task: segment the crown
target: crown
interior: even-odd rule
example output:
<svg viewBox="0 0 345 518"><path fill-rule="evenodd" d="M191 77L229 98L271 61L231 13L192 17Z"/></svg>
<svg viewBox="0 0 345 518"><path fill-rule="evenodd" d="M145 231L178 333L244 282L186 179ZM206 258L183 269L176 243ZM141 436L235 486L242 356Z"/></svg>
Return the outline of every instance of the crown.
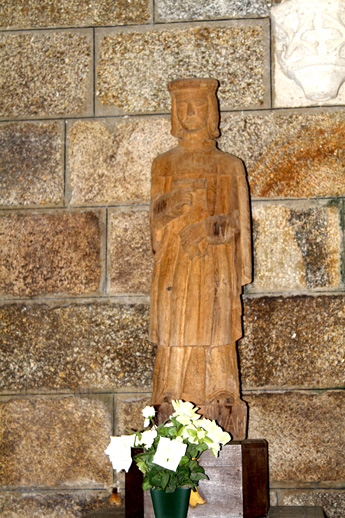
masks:
<svg viewBox="0 0 345 518"><path fill-rule="evenodd" d="M171 81L168 85L168 89L171 94L179 90L186 90L200 88L206 91L214 92L218 89L219 84L218 80L211 78L191 78L187 79L178 79Z"/></svg>

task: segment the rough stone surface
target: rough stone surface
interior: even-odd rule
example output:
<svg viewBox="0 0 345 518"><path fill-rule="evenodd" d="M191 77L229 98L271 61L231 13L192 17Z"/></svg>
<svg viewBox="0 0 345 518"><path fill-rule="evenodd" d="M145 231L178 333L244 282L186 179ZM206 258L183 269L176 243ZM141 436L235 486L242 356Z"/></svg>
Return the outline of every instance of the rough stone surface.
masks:
<svg viewBox="0 0 345 518"><path fill-rule="evenodd" d="M229 0L225 2L221 0L215 0L205 3L195 0L178 0L172 3L167 0L157 0L156 3L157 20L162 21L171 21L194 20L206 19L229 18L260 17L265 17L269 16L269 10L273 2L269 0L252 0L244 2L241 0Z"/></svg>
<svg viewBox="0 0 345 518"><path fill-rule="evenodd" d="M320 489L318 490L287 490L279 492L279 497L280 505L287 506L322 506L327 518L343 518L345 514L345 490L324 490Z"/></svg>
<svg viewBox="0 0 345 518"><path fill-rule="evenodd" d="M170 136L170 122L166 119L147 119L139 118L117 123L108 120L96 121L79 121L70 126L69 137L69 155L68 166L70 181L70 202L73 206L89 203L111 203L109 202L126 203L150 200L150 175L152 160L159 154L176 145L176 139Z"/></svg>
<svg viewBox="0 0 345 518"><path fill-rule="evenodd" d="M262 107L268 103L268 93L265 87L267 59L266 36L267 26L265 21L258 20L257 22L242 22L237 25L231 22L209 23L191 27L176 24L152 31L116 30L99 32L99 60L97 68L97 90L98 102L97 113L146 113L170 111L170 97L165 85L171 80L181 77L215 77L220 81L219 96L221 109L238 109L245 106Z"/></svg>
<svg viewBox="0 0 345 518"><path fill-rule="evenodd" d="M145 394L141 393L140 395L131 394L121 395L117 395L115 403L115 433L118 435L127 434L129 430L141 430L144 426L144 418L142 414L142 410L145 406L150 405L150 394Z"/></svg>
<svg viewBox="0 0 345 518"><path fill-rule="evenodd" d="M87 104L88 98L91 94L91 75L92 69L91 62L92 32L88 30L81 30L70 32L65 31L26 33L3 33L0 39L0 59L2 63L2 71L0 85L0 117L7 118L37 117L63 115L84 115L91 114L92 103Z"/></svg>
<svg viewBox="0 0 345 518"><path fill-rule="evenodd" d="M277 506L277 492L274 490L270 490L269 493L269 503L270 507L275 506Z"/></svg>
<svg viewBox="0 0 345 518"><path fill-rule="evenodd" d="M337 287L341 284L341 260L342 232L340 226L339 208L335 206L325 206L293 204L288 205L260 203L253 207L254 267L254 283L249 287L250 291L279 291L299 289L311 289Z"/></svg>
<svg viewBox="0 0 345 518"><path fill-rule="evenodd" d="M55 205L63 203L63 174L63 123L52 123L13 123L0 125L0 206L11 207L42 205Z"/></svg>
<svg viewBox="0 0 345 518"><path fill-rule="evenodd" d="M11 305L0 307L0 331L1 337L0 366L0 391L7 392L40 389L86 389L113 390L123 387L137 387L148 390L151 385L155 349L148 341L148 306L142 305L88 304L50 307L46 305Z"/></svg>
<svg viewBox="0 0 345 518"><path fill-rule="evenodd" d="M1 3L0 10L0 26L4 28L26 28L59 26L60 27L68 26L113 25L131 23L143 23L151 20L151 12L149 0L95 0L91 3L87 0L78 0L60 1L57 5L48 0L5 0Z"/></svg>
<svg viewBox="0 0 345 518"><path fill-rule="evenodd" d="M344 338L345 318L345 297L341 295L310 297L303 296L287 297L265 297L246 300L244 306L244 337L239 343L242 385L243 389L292 387L317 388L343 387L345 382Z"/></svg>
<svg viewBox="0 0 345 518"><path fill-rule="evenodd" d="M0 404L2 429L1 439L1 448L3 455L0 465L0 483L3 488L34 487L103 487L112 483L112 470L104 451L108 444L111 431L111 417L102 402L74 397L54 398L32 398L15 399Z"/></svg>
<svg viewBox="0 0 345 518"><path fill-rule="evenodd" d="M251 197L307 197L345 194L345 177L343 144L345 136L345 120L344 113L339 111L308 112L288 113L279 112L243 114L229 114L222 117L221 129L222 135L219 140L219 145L222 150L240 157L247 167Z"/></svg>
<svg viewBox="0 0 345 518"><path fill-rule="evenodd" d="M54 293L83 294L96 292L100 288L101 274L101 257L100 216L96 211L79 213L69 212L25 214L9 214L0 216L0 291L3 296L34 296Z"/></svg>
<svg viewBox="0 0 345 518"><path fill-rule="evenodd" d="M123 210L116 211L111 213L110 222L109 240L110 258L110 293L127 293L146 294L150 293L152 269L153 262L150 242L149 211L145 208L140 209Z"/></svg>
<svg viewBox="0 0 345 518"><path fill-rule="evenodd" d="M106 508L110 508L109 495L109 491L94 490L92 491L80 491L70 492L62 491L47 493L39 493L25 492L17 493L9 491L0 493L0 511L2 518L67 518L80 518L97 509Z"/></svg>
<svg viewBox="0 0 345 518"><path fill-rule="evenodd" d="M343 453L345 445L344 440L343 425L345 416L344 391L323 392L325 393L307 392L295 392L252 394L246 394L245 399L249 405L249 438L265 438L269 445L269 455L270 477L271 483L278 484L282 482L319 482L323 481L336 482L344 481L345 461Z"/></svg>

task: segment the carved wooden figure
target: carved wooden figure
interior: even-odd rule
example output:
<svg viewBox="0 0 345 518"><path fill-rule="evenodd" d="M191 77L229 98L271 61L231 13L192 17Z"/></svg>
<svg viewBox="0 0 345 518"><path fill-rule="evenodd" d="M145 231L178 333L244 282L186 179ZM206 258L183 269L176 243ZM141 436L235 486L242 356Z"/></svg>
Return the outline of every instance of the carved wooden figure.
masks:
<svg viewBox="0 0 345 518"><path fill-rule="evenodd" d="M152 404L158 407L162 420L171 412L171 399L191 401L201 408L200 413L211 419L215 419L237 439L245 439L247 407L240 397L236 342L242 335L241 308L241 287L251 281L251 238L248 188L242 162L237 158L218 150L213 139L218 136L219 113L216 92L219 83L214 79L173 80L168 86L172 97L172 134L178 138L178 146L154 159L152 170L151 225L152 245L155 261L151 294L150 340L158 345L154 374Z"/></svg>

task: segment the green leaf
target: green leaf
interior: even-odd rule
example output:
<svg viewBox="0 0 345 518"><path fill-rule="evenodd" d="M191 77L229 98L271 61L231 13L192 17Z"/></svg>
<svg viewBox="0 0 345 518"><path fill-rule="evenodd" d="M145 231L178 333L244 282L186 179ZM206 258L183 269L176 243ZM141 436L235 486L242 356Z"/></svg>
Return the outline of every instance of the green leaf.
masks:
<svg viewBox="0 0 345 518"><path fill-rule="evenodd" d="M145 474L147 471L148 467L146 463L140 459L138 459L137 458L136 463L140 471Z"/></svg>
<svg viewBox="0 0 345 518"><path fill-rule="evenodd" d="M198 462L196 461L198 460L192 460L189 464L189 466L190 470L194 470L198 468L199 466Z"/></svg>
<svg viewBox="0 0 345 518"><path fill-rule="evenodd" d="M181 459L179 466L181 467L186 465L190 460L188 456L184 455Z"/></svg>
<svg viewBox="0 0 345 518"><path fill-rule="evenodd" d="M196 482L203 479L209 479L209 477L204 473L194 473L196 472L192 473L191 474L190 478L195 482Z"/></svg>
<svg viewBox="0 0 345 518"><path fill-rule="evenodd" d="M171 493L175 491L177 487L177 482L175 478L173 478L167 486L165 490L167 493Z"/></svg>
<svg viewBox="0 0 345 518"><path fill-rule="evenodd" d="M145 477L143 481L143 482L142 486L143 490L147 490L152 488L153 487L150 483L148 479Z"/></svg>

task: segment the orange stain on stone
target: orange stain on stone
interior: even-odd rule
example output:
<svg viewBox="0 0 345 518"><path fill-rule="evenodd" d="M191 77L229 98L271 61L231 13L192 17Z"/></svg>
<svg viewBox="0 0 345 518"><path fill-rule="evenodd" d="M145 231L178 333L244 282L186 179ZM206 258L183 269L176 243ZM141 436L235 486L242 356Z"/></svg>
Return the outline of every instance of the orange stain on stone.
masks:
<svg viewBox="0 0 345 518"><path fill-rule="evenodd" d="M345 123L339 123L328 127L319 128L312 126L305 129L288 140L280 139L274 142L249 173L249 178L252 196L265 197L281 196L294 197L304 197L332 194L340 195L345 193L345 168L344 163L345 153L343 146L345 135Z"/></svg>

